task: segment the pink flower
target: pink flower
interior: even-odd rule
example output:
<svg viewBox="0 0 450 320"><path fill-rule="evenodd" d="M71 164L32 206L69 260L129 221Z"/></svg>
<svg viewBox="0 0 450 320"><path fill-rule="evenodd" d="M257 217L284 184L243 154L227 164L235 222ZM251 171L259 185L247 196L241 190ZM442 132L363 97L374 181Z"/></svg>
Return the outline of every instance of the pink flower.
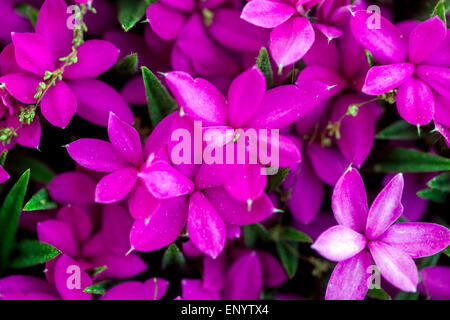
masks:
<svg viewBox="0 0 450 320"><path fill-rule="evenodd" d="M369 28L367 21L371 15L364 11L357 11L351 19L351 26L353 34L363 47L367 48L381 65L372 67L368 73L362 91L369 95L381 95L391 90L398 88L396 98L398 111L401 117L413 125L426 125L434 119L441 123L449 124L447 100L450 96L448 86L444 85L450 77L450 61L448 57L448 49L450 37L447 33L447 29L443 22L437 16L429 19L419 24L402 24L397 27L383 17L377 16L380 20L380 29Z"/></svg>
<svg viewBox="0 0 450 320"><path fill-rule="evenodd" d="M270 50L275 61L280 69L295 63L305 55L314 43L315 37L314 31L312 25L306 17L304 17L307 11L322 0L297 1L293 0L272 1L274 0L252 0L247 3L242 12L241 18L257 26L265 28L272 29L270 36Z"/></svg>
<svg viewBox="0 0 450 320"><path fill-rule="evenodd" d="M370 267L373 259L382 276L393 285L404 291L415 293L418 281L418 271L413 259L432 255L446 248L450 243L450 231L445 227L430 223L394 223L402 215L403 209L401 202L403 187L403 178L401 174L396 175L378 195L369 210L364 184L357 170L349 169L338 182L334 190L332 200L332 206L335 217L339 224L323 232L311 247L327 259L338 262L329 281L325 298L329 300L340 299L364 299L368 289L367 281L371 273Z"/></svg>
<svg viewBox="0 0 450 320"><path fill-rule="evenodd" d="M80 45L77 49L77 62L66 67L61 74L61 78L56 80L55 84L43 93L40 103L42 113L49 122L58 127L65 128L76 112L85 119L99 125L106 125L110 111L113 111L126 122L133 122L133 116L127 104L123 99L112 87L101 81L93 79L111 68L115 64L120 51L110 42L102 40L88 40ZM67 25L68 14L67 6L63 0L46 0L41 8L37 22L35 33L12 33L12 40L14 47L14 54L18 67L11 73L1 76L0 82L5 84L6 90L15 98L24 104L34 104L39 100L36 96L39 85L48 74L57 71L65 63L59 59L69 55L72 51L73 30L69 29Z"/></svg>

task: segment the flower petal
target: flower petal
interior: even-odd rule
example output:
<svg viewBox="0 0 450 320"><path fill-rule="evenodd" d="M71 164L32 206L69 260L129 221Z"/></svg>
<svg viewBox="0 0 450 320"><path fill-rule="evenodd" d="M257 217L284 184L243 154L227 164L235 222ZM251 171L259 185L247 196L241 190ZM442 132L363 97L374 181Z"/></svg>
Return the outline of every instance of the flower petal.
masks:
<svg viewBox="0 0 450 320"><path fill-rule="evenodd" d="M368 245L373 258L383 277L393 285L402 290L408 292L415 292L418 281L418 273L417 268L412 258L406 253L392 246L379 241L371 241Z"/></svg>
<svg viewBox="0 0 450 320"><path fill-rule="evenodd" d="M176 170L165 161L160 160L154 163L149 167L141 171L138 175L145 184L147 188L152 194L154 196L159 199L166 199L189 194L194 191L194 186L193 182Z"/></svg>
<svg viewBox="0 0 450 320"><path fill-rule="evenodd" d="M295 12L294 6L284 3L275 1L265 0L254 0L248 2L243 9L241 16L241 18L257 26L265 28L273 28L281 24L289 19Z"/></svg>
<svg viewBox="0 0 450 320"><path fill-rule="evenodd" d="M364 233L366 227L366 223L369 210L367 200L367 196L364 183L357 169L351 168L346 171L337 183L333 191L332 200L332 208L337 222L342 225L361 233Z"/></svg>
<svg viewBox="0 0 450 320"><path fill-rule="evenodd" d="M148 190L145 185L142 181L138 180L135 185L130 194L128 201L128 206L131 216L135 219L146 219L150 217L159 207L161 201L153 196Z"/></svg>
<svg viewBox="0 0 450 320"><path fill-rule="evenodd" d="M233 263L228 270L224 288L224 299L229 300L258 300L262 291L263 279L261 264L255 251L250 252L242 255L235 261Z"/></svg>
<svg viewBox="0 0 450 320"><path fill-rule="evenodd" d="M125 122L121 120L113 113L111 113L109 118L108 129L108 133L109 139L111 143L121 155L132 163L136 166L140 166L143 162L143 158L142 147L140 139L139 134L132 126Z"/></svg>
<svg viewBox="0 0 450 320"><path fill-rule="evenodd" d="M77 63L69 65L64 72L64 78L69 79L95 78L107 71L116 63L119 56L120 50L115 45L108 41L102 40L88 40L80 45L77 50L78 50L77 56L78 60Z"/></svg>
<svg viewBox="0 0 450 320"><path fill-rule="evenodd" d="M87 175L74 171L72 172L65 172L54 177L49 183L48 188L51 198L62 205L67 205L84 206L94 202L95 188L95 182Z"/></svg>
<svg viewBox="0 0 450 320"><path fill-rule="evenodd" d="M136 220L133 225L130 234L130 243L135 250L146 252L160 249L175 241L182 231L186 223L188 211L188 204L187 197L179 197L162 201L160 207L148 219L142 220Z"/></svg>
<svg viewBox="0 0 450 320"><path fill-rule="evenodd" d="M194 279L182 279L181 284L182 295L184 300L221 300L220 294L218 291L205 288L202 285L202 281Z"/></svg>
<svg viewBox="0 0 450 320"><path fill-rule="evenodd" d="M92 229L92 224L91 219L87 213L83 210L75 206L67 206L58 211L57 216L58 220L66 223L70 228L77 242L81 243L88 239L91 233Z"/></svg>
<svg viewBox="0 0 450 320"><path fill-rule="evenodd" d="M433 255L450 245L450 230L447 228L438 224L417 222L419 223L410 222L412 223L398 223L390 227L383 235L379 237L379 240L389 244L404 252L409 254L412 258L419 258Z"/></svg>
<svg viewBox="0 0 450 320"><path fill-rule="evenodd" d="M266 89L266 81L264 76L260 70L256 67L252 67L252 68L244 72L233 80L228 91L228 108L230 124L235 128L240 128L252 117L260 105L264 97Z"/></svg>
<svg viewBox="0 0 450 320"><path fill-rule="evenodd" d="M404 182L402 174L397 174L383 189L378 195L372 204L368 215L366 229L366 235L368 239L373 240L377 239L385 231L402 215L403 209L401 202Z"/></svg>
<svg viewBox="0 0 450 320"><path fill-rule="evenodd" d="M431 122L434 116L435 106L433 94L429 86L421 80L415 77L411 77L410 79L400 86L397 92L397 108L401 117L408 122L414 125L425 125Z"/></svg>
<svg viewBox="0 0 450 320"><path fill-rule="evenodd" d="M369 50L377 61L384 64L389 63L396 63L405 61L408 55L408 48L406 40L404 36L397 27L393 25L390 21L380 15L371 13L365 10L361 10L354 13L351 18L351 28L353 35L363 47ZM370 22L380 18L380 28L373 28Z"/></svg>
<svg viewBox="0 0 450 320"><path fill-rule="evenodd" d="M265 168L260 165L235 165L236 170L234 173L225 184L224 187L233 198L239 201L247 203L250 201L251 202L257 199L263 194L267 184L267 175L260 173Z"/></svg>
<svg viewBox="0 0 450 320"><path fill-rule="evenodd" d="M19 66L24 69L37 75L43 76L47 70L53 72L56 68L54 60L43 38L37 34L33 33L16 33L12 32L12 39L15 50L15 57Z"/></svg>
<svg viewBox="0 0 450 320"><path fill-rule="evenodd" d="M78 262L66 255L62 255L57 261L55 267L54 275L56 288L61 296L64 300L91 300L92 294L83 291L85 288L92 285L92 281L87 273L82 268Z"/></svg>
<svg viewBox="0 0 450 320"><path fill-rule="evenodd" d="M225 222L238 225L244 225L257 223L269 217L274 211L274 207L272 202L268 196L264 194L252 203L250 212L247 203L239 202L231 197L225 189L221 187L205 190L205 195L213 206L221 216Z"/></svg>
<svg viewBox="0 0 450 320"><path fill-rule="evenodd" d="M450 78L450 68L437 67L433 66L419 65L416 69L416 73L418 77L425 81L435 90L440 94L444 96L448 99L450 99L450 89L448 85Z"/></svg>
<svg viewBox="0 0 450 320"><path fill-rule="evenodd" d="M169 41L176 39L183 26L187 18L185 14L161 3L156 2L150 5L147 10L147 18L153 31L161 38L164 40ZM170 23L166 22L170 21Z"/></svg>
<svg viewBox="0 0 450 320"><path fill-rule="evenodd" d="M203 121L203 126L227 125L226 103L225 99L216 87L209 82L201 78L193 79L189 74L182 72L169 72L165 77L167 84L177 101L180 107L194 120L198 120Z"/></svg>
<svg viewBox="0 0 450 320"><path fill-rule="evenodd" d="M220 216L201 192L198 191L191 195L189 205L189 210L187 228L190 238L200 251L214 259L216 259L225 247L226 233L225 225Z"/></svg>
<svg viewBox="0 0 450 320"><path fill-rule="evenodd" d="M370 276L369 268L372 264L372 259L370 253L365 250L348 259L339 262L334 269L328 283L325 298L327 300L364 300L368 290L368 280Z"/></svg>
<svg viewBox="0 0 450 320"><path fill-rule="evenodd" d="M432 266L424 268L420 271L420 275L422 280L422 284L419 284L419 288L424 287L423 290L421 288L422 293L433 300L450 300L450 267L446 266Z"/></svg>
<svg viewBox="0 0 450 320"><path fill-rule="evenodd" d="M138 171L135 167L129 167L115 171L104 177L100 180L96 187L95 198L95 202L105 204L114 203L118 202L122 200L128 195L135 184L137 179Z"/></svg>
<svg viewBox="0 0 450 320"><path fill-rule="evenodd" d="M73 116L77 110L77 101L72 91L66 83L62 81L58 81L55 86L51 86L48 90L43 96L41 103L41 109L42 113L47 120L53 125L64 129L69 123Z"/></svg>
<svg viewBox="0 0 450 320"><path fill-rule="evenodd" d="M0 78L0 82L5 84L6 90L15 98L21 102L28 104L32 104L36 103L37 99L33 97L37 94L37 89L41 80L39 77L33 74L25 72L18 73L14 73L6 75Z"/></svg>
<svg viewBox="0 0 450 320"><path fill-rule="evenodd" d="M332 227L321 234L316 241L312 244L311 248L317 251L321 255L326 258L333 261L342 261L350 258L361 252L366 247L367 241L363 235L345 226L338 225L333 227Z"/></svg>
<svg viewBox="0 0 450 320"><path fill-rule="evenodd" d="M447 29L445 25L442 21L438 16L435 16L421 23L416 27L412 31L409 36L409 57L410 61L416 64L422 62L438 49L444 40L447 33Z"/></svg>
<svg viewBox="0 0 450 320"><path fill-rule="evenodd" d="M308 224L312 222L318 214L323 201L325 190L323 183L316 175L308 159L304 159L300 166L299 173L296 178L295 183L292 189L290 197L287 203L292 213L294 218L304 224Z"/></svg>
<svg viewBox="0 0 450 320"><path fill-rule="evenodd" d="M272 255L262 250L258 250L257 253L262 269L264 286L270 288L276 288L282 285L282 284L289 279L285 270L281 264L278 259L277 259Z"/></svg>
<svg viewBox="0 0 450 320"><path fill-rule="evenodd" d="M129 162L122 157L111 144L105 141L94 139L80 139L68 145L67 150L70 156L80 165L91 170L102 172L112 172L129 166Z"/></svg>
<svg viewBox="0 0 450 320"><path fill-rule="evenodd" d="M73 36L73 29L71 30L68 26L73 20L69 19L74 11L67 12L68 8L64 0L46 0L40 9L38 18L35 27L36 33L43 37L52 54L54 60L67 56L71 51Z"/></svg>
<svg viewBox="0 0 450 320"><path fill-rule="evenodd" d="M268 43L269 35L268 31L251 24L240 18L240 11L226 8L220 8L214 11L214 17L211 24L208 29L208 33L218 42L227 48L238 51L251 52L257 51L262 47Z"/></svg>
<svg viewBox="0 0 450 320"><path fill-rule="evenodd" d="M93 79L84 79L80 80L72 80L67 82L76 97L78 103L77 114L84 119L98 125L107 126L110 113L113 112L122 120L130 124L134 122L134 117L130 108L120 94L109 85L99 80Z"/></svg>
<svg viewBox="0 0 450 320"><path fill-rule="evenodd" d="M295 63L305 55L314 43L315 36L313 27L307 18L303 17L294 17L272 30L270 37L270 50L273 57L278 66L288 66Z"/></svg>
<svg viewBox="0 0 450 320"><path fill-rule="evenodd" d="M78 245L76 241L73 233L70 227L67 223L57 220L47 220L37 224L37 233L39 241L47 243L53 246L64 253L74 257L78 255Z"/></svg>
<svg viewBox="0 0 450 320"><path fill-rule="evenodd" d="M317 143L312 143L309 147L307 151L309 157L316 174L322 181L330 185L335 185L338 180L349 166L350 164L342 155L339 150L334 148L324 147Z"/></svg>
<svg viewBox="0 0 450 320"><path fill-rule="evenodd" d="M365 94L372 95L379 95L387 92L391 90L396 88L407 81L414 73L414 65L410 63L400 63L396 64L372 67L368 72L366 78L365 83L362 90Z"/></svg>

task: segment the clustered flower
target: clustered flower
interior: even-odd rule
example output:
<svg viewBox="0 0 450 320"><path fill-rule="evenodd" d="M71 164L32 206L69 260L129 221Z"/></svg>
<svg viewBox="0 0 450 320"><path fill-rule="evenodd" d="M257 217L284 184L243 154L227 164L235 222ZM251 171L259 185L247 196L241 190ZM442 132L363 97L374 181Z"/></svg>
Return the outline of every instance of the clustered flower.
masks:
<svg viewBox="0 0 450 320"><path fill-rule="evenodd" d="M388 6L359 0L177 0L141 1L137 6L103 0L7 0L0 2L0 119L0 180L3 203L0 214L0 300L210 300L306 299L357 300L380 298L379 290L386 296L450 300L448 205L450 188L450 34L447 29L445 4L442 0L420 17L394 15ZM314 282L327 284L322 289L310 284Z"/></svg>

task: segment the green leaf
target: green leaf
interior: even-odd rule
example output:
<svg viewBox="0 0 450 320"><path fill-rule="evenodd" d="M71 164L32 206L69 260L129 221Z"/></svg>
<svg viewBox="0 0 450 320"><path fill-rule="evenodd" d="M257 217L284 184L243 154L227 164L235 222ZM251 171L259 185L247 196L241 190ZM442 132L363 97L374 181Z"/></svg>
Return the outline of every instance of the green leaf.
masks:
<svg viewBox="0 0 450 320"><path fill-rule="evenodd" d="M40 183L47 184L52 180L55 175L55 173L42 161L24 153L20 153L10 153L7 167L8 171L13 172L17 174L21 174L30 168L31 172L31 180L35 181Z"/></svg>
<svg viewBox="0 0 450 320"><path fill-rule="evenodd" d="M377 289L373 288L375 289L369 289L367 293L367 297L369 297L373 299L382 300L392 300L392 298L382 289Z"/></svg>
<svg viewBox="0 0 450 320"><path fill-rule="evenodd" d="M0 273L6 268L11 253L15 244L15 236L17 231L20 214L22 209L31 171L27 170L13 187L7 195L3 204L0 208L0 224L1 228L0 237Z"/></svg>
<svg viewBox="0 0 450 320"><path fill-rule="evenodd" d="M137 53L133 53L123 58L123 59L117 62L113 68L114 72L120 75L128 76L136 74L138 69L138 64L139 62Z"/></svg>
<svg viewBox="0 0 450 320"><path fill-rule="evenodd" d="M414 292L415 293L400 291L395 298L395 300L418 300L420 295L418 291Z"/></svg>
<svg viewBox="0 0 450 320"><path fill-rule="evenodd" d="M375 60L373 56L369 50L365 49L365 53L369 66L369 67L373 67L375 64Z"/></svg>
<svg viewBox="0 0 450 320"><path fill-rule="evenodd" d="M283 266L291 280L294 277L297 271L299 263L298 248L298 243L288 242L285 243L281 242L276 242L276 249L281 261Z"/></svg>
<svg viewBox="0 0 450 320"><path fill-rule="evenodd" d="M26 204L23 210L26 211L32 211L43 210L54 209L58 207L58 206L55 202L51 201L48 192L46 188L44 188L37 192Z"/></svg>
<svg viewBox="0 0 450 320"><path fill-rule="evenodd" d="M313 242L311 238L307 235L291 227L283 227L281 235L282 240L305 243L311 243Z"/></svg>
<svg viewBox="0 0 450 320"><path fill-rule="evenodd" d="M430 180L427 185L432 189L436 189L443 192L450 192L450 172L446 172Z"/></svg>
<svg viewBox="0 0 450 320"><path fill-rule="evenodd" d="M435 266L438 262L440 258L441 254L441 252L431 256L422 258L417 261L417 265L419 270L420 270L427 267Z"/></svg>
<svg viewBox="0 0 450 320"><path fill-rule="evenodd" d="M257 224L245 225L243 228L244 236L244 240L247 247L251 248L255 248L259 240L260 241L268 241L270 240L270 236L269 232L264 226L259 223L255 223Z"/></svg>
<svg viewBox="0 0 450 320"><path fill-rule="evenodd" d="M399 148L379 147L374 150L370 158L365 166L365 170L373 171L379 173L411 172L430 172L450 170L450 159L433 154L409 149Z"/></svg>
<svg viewBox="0 0 450 320"><path fill-rule="evenodd" d="M410 124L403 120L399 120L386 128L380 131L376 136L377 139L384 140L414 140L419 138L416 127Z"/></svg>
<svg viewBox="0 0 450 320"><path fill-rule="evenodd" d="M447 193L445 193L439 190L435 189L425 189L417 192L417 196L426 200L427 200L439 203L445 203L447 198Z"/></svg>
<svg viewBox="0 0 450 320"><path fill-rule="evenodd" d="M162 269L165 270L169 267L174 266L181 270L183 270L184 269L186 265L186 261L184 255L174 243L172 243L167 249L164 254L162 260Z"/></svg>
<svg viewBox="0 0 450 320"><path fill-rule="evenodd" d="M448 257L450 257L450 246L447 247L447 248L442 251L442 253L443 253Z"/></svg>
<svg viewBox="0 0 450 320"><path fill-rule="evenodd" d="M1 153L0 158L0 166L4 166L5 164L8 152L8 150L5 150Z"/></svg>
<svg viewBox="0 0 450 320"><path fill-rule="evenodd" d="M116 282L118 281L106 280L101 282L100 282L87 287L82 291L88 293L89 293L102 295L106 293L107 290L111 288L118 283Z"/></svg>
<svg viewBox="0 0 450 320"><path fill-rule="evenodd" d="M445 2L444 0L440 0L436 5L431 15L432 17L437 16L443 21L445 25L447 25L446 16L446 11Z"/></svg>
<svg viewBox="0 0 450 320"><path fill-rule="evenodd" d="M167 90L161 83L155 75L146 67L142 67L143 78L146 90L148 109L151 121L154 127L166 116L173 112L177 107L175 100L172 98Z"/></svg>
<svg viewBox="0 0 450 320"><path fill-rule="evenodd" d="M25 3L19 3L15 8L18 13L24 17L29 19L33 27L36 25L37 20L39 12L39 10L38 10L29 4Z"/></svg>
<svg viewBox="0 0 450 320"><path fill-rule="evenodd" d="M118 5L118 18L121 25L123 29L127 32L137 24L145 16L148 6L152 3L157 1L153 0L119 0Z"/></svg>
<svg viewBox="0 0 450 320"><path fill-rule="evenodd" d="M56 257L60 254L60 251L49 244L41 242L37 240L26 239L18 243L16 247L15 253L9 264L9 268L26 268L42 264Z"/></svg>
<svg viewBox="0 0 450 320"><path fill-rule="evenodd" d="M289 172L289 168L284 168L286 169L279 169L278 174L274 175L268 177L268 181L266 189L266 192L269 193L277 191L286 178Z"/></svg>
<svg viewBox="0 0 450 320"><path fill-rule="evenodd" d="M274 83L272 67L267 49L264 47L260 49L259 54L257 58L256 64L257 66L261 71L264 75L266 79L266 83L267 89L268 89L272 88Z"/></svg>

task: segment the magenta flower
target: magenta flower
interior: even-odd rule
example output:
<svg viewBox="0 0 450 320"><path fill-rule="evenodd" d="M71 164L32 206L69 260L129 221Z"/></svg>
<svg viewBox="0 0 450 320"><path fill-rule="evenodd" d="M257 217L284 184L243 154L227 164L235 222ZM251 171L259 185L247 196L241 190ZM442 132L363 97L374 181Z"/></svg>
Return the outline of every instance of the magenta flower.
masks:
<svg viewBox="0 0 450 320"><path fill-rule="evenodd" d="M172 49L171 58L173 69L185 71L198 76L207 77L212 81L214 77L223 78L229 78L235 76L241 68L230 50L242 52L256 52L267 43L267 34L265 30L254 26L240 19L240 9L233 5L233 1L223 0L214 0L202 1L198 0L178 1L163 0L150 5L147 12L147 17L153 31L161 38L167 41L173 41L174 45ZM167 21L172 21L168 25Z"/></svg>
<svg viewBox="0 0 450 320"><path fill-rule="evenodd" d="M427 297L433 300L450 300L450 267L446 266L432 266L424 268L420 272L420 276L422 281L419 285L420 292Z"/></svg>
<svg viewBox="0 0 450 320"><path fill-rule="evenodd" d="M306 54L313 44L315 39L314 31L312 25L304 15L321 0L310 0L306 1L284 0L280 1L266 0L252 0L247 3L242 12L241 18L257 26L265 28L272 29L270 36L270 50L273 57L280 69L295 63L301 59Z"/></svg>
<svg viewBox="0 0 450 320"><path fill-rule="evenodd" d="M60 60L72 52L73 31L67 27L68 14L66 5L63 0L46 0L40 10L35 33L12 33L15 59L22 70L17 70L0 78L0 82L4 84L6 89L14 98L26 104L33 104L38 101L36 94L40 84L50 73L59 72L60 76L52 87L43 93L40 105L42 113L49 122L58 127L65 128L76 112L85 119L98 125L106 125L111 110L128 123L134 122L133 116L128 106L121 96L110 86L101 81L93 79L106 71L114 65L120 52L112 43L102 40L90 40L83 43L78 47L77 61L60 70L65 62Z"/></svg>
<svg viewBox="0 0 450 320"><path fill-rule="evenodd" d="M413 125L425 125L432 121L436 112L438 116L438 121L442 121L439 116L443 111L435 111L447 108L445 100L449 98L450 94L448 86L444 85L450 77L450 61L448 57L448 43L450 39L447 33L447 29L443 22L436 16L421 23L412 28L411 24L404 24L397 27L381 16L381 29L369 29L367 22L370 16L366 11L357 11L351 19L351 26L353 34L363 47L367 48L381 65L373 67L369 70L362 91L369 95L381 95L391 90L398 88L396 98L398 111L401 117ZM444 105L440 102L444 100Z"/></svg>
<svg viewBox="0 0 450 320"><path fill-rule="evenodd" d="M432 255L446 248L450 243L450 231L445 227L430 223L394 223L402 215L403 209L401 202L403 187L403 178L401 174L396 175L378 195L369 210L364 184L361 177L356 169L349 169L338 182L334 190L332 200L332 206L335 217L339 225L333 227L322 233L311 247L327 259L338 262L329 281L325 298L329 300L340 299L364 299L368 289L367 281L371 273L370 269L373 259L381 274L391 284L404 291L415 293L418 281L418 271L413 259Z"/></svg>
<svg viewBox="0 0 450 320"><path fill-rule="evenodd" d="M68 153L78 164L93 171L109 173L100 180L96 187L95 198L96 203L115 203L121 201L130 194L128 204L132 216L137 217L150 214L155 208L159 206L160 200L168 199L191 193L193 189L193 183L172 167L162 158L157 155L143 152L138 132L130 125L111 113L108 128L108 135L111 142L94 139L80 139L67 146ZM141 201L145 200L147 203L143 207ZM144 155L148 158L144 162Z"/></svg>
<svg viewBox="0 0 450 320"><path fill-rule="evenodd" d="M101 300L159 300L163 298L166 293L169 283L165 279L159 278L151 278L146 281L142 283L138 281L129 281L121 283L113 287L106 292L101 298Z"/></svg>

